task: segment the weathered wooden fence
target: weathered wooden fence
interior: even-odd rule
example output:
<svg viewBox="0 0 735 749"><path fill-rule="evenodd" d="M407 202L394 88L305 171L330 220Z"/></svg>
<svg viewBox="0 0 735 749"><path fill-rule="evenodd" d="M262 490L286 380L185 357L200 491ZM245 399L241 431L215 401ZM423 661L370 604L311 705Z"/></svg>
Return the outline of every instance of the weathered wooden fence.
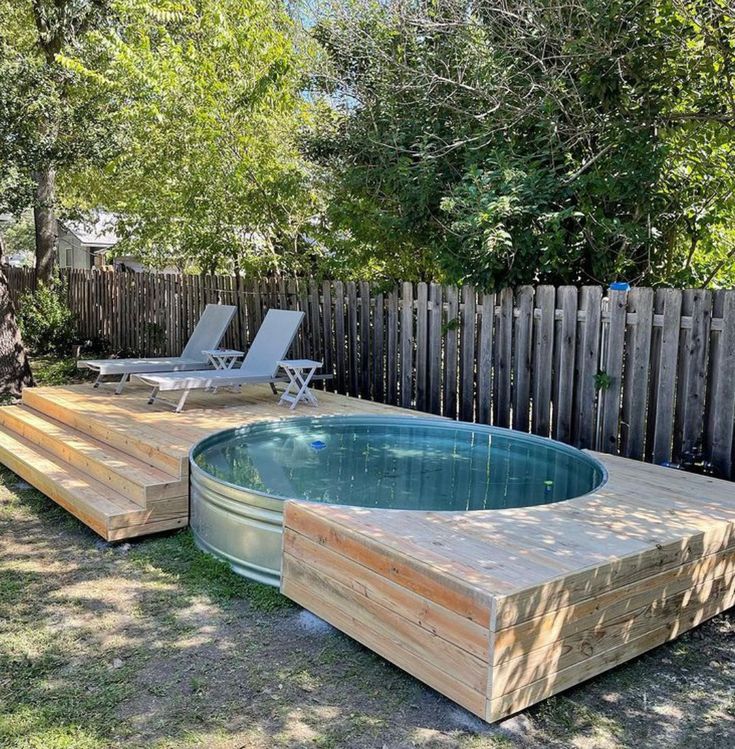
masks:
<svg viewBox="0 0 735 749"><path fill-rule="evenodd" d="M581 446L662 463L699 451L724 476L733 477L733 432L735 421L735 290L717 291L635 288L629 291L606 291L599 287L525 287L480 295L472 288L406 282L386 291L364 283L286 279L242 280L238 289L233 277L140 274L74 270L64 272L70 306L76 312L81 336L108 340L111 350L150 355L179 353L207 301L236 304L239 312L223 344L240 348L250 343L268 307L297 308L306 312L303 328L295 346L297 355L324 360L324 371L335 376L326 386L344 393L448 416L530 431ZM28 270L10 268L9 279L14 296L31 284Z"/></svg>

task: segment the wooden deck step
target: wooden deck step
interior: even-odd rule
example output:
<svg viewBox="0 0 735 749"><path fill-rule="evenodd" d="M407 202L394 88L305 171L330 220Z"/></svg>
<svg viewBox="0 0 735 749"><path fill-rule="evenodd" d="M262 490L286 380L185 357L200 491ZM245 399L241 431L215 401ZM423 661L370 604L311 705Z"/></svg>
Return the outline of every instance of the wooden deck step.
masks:
<svg viewBox="0 0 735 749"><path fill-rule="evenodd" d="M39 446L11 431L6 427L0 425L0 462L66 509L108 541L118 540L144 534L184 527L188 521L186 497L157 501L153 507L145 509Z"/></svg>
<svg viewBox="0 0 735 749"><path fill-rule="evenodd" d="M43 449L144 508L159 500L187 496L187 485L185 481L122 451L85 434L27 406L21 405L0 408L0 424L31 443Z"/></svg>
<svg viewBox="0 0 735 749"><path fill-rule="evenodd" d="M135 423L131 416L117 409L111 413L103 408L99 410L97 402L91 400L84 409L76 408L62 399L54 397L52 388L25 388L22 397L23 404L73 429L174 476L179 476L188 481L188 461L157 444L156 435Z"/></svg>

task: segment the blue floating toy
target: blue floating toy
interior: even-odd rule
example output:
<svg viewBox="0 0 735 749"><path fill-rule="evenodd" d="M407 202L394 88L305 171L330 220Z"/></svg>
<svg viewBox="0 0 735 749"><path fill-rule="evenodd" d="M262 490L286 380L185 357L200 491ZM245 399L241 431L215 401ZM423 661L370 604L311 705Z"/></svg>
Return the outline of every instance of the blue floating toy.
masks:
<svg viewBox="0 0 735 749"><path fill-rule="evenodd" d="M320 440L315 441L309 444L314 450L319 451L324 449L327 447L326 443Z"/></svg>

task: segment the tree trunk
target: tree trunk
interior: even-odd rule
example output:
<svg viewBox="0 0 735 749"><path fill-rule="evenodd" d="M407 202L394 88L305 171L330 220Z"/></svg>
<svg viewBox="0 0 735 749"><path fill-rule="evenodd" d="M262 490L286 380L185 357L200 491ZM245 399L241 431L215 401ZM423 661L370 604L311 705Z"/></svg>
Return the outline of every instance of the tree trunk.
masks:
<svg viewBox="0 0 735 749"><path fill-rule="evenodd" d="M35 237L36 247L35 284L41 283L48 284L51 280L56 257L58 235L55 211L56 185L56 171L51 165L37 174L36 199L34 209Z"/></svg>
<svg viewBox="0 0 735 749"><path fill-rule="evenodd" d="M16 320L14 306L10 295L7 278L0 267L0 396L7 395L19 396L23 387L34 385L29 361Z"/></svg>

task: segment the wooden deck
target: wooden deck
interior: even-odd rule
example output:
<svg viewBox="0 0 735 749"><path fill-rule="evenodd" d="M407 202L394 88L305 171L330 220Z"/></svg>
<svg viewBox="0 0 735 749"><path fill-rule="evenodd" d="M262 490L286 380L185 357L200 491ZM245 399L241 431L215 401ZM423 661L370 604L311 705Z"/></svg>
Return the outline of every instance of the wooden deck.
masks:
<svg viewBox="0 0 735 749"><path fill-rule="evenodd" d="M268 386L249 386L239 393L224 390L216 394L192 392L184 412L176 414L165 404L149 406L146 401L151 388L131 385L118 397L108 388L96 390L88 384L64 387L29 388L23 391L22 405L0 407L0 461L73 514L108 541L118 540L183 527L188 524L189 480L188 452L195 443L215 431L253 421L302 415L385 412L392 407L319 391L319 407L299 407L294 412L280 405Z"/></svg>
<svg viewBox="0 0 735 749"><path fill-rule="evenodd" d="M484 719L493 722L587 679L667 641L735 604L735 488L733 484L600 454L611 478L599 491L585 497L542 507L466 513L422 513L288 503L285 516L283 593Z"/></svg>
<svg viewBox="0 0 735 749"><path fill-rule="evenodd" d="M283 593L484 719L495 721L653 648L727 608L735 602L735 488L732 484L608 456L599 456L611 475L606 485L592 495L543 507L467 513L427 513L286 503L282 589ZM0 460L110 540L184 526L188 519L188 451L193 444L213 431L262 419L308 414L400 412L395 408L321 392L319 409L298 408L294 413L278 406L268 387L248 387L243 393L193 394L183 414L146 405L144 390L132 387L119 397L84 386L26 389L22 405L0 409Z"/></svg>

